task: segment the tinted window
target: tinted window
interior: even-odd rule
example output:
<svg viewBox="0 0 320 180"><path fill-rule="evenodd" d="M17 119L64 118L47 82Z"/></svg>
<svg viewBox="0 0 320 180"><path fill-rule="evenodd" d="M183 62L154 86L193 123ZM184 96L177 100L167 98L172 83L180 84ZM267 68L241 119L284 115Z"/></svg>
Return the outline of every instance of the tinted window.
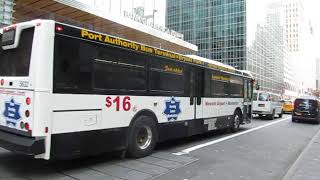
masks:
<svg viewBox="0 0 320 180"><path fill-rule="evenodd" d="M94 80L94 87L99 89L116 90L145 90L146 88L146 82L145 78L146 74L143 67L137 67L127 64L125 65L114 62L110 62L96 61L94 65L94 73L95 71Z"/></svg>
<svg viewBox="0 0 320 180"><path fill-rule="evenodd" d="M75 90L80 90L91 89L92 69L92 61L96 54L95 48L90 44L80 40L72 38L60 36L57 35L55 41L54 79L54 89Z"/></svg>
<svg viewBox="0 0 320 180"><path fill-rule="evenodd" d="M294 104L295 108L304 109L313 109L317 107L317 101L309 99L296 99Z"/></svg>
<svg viewBox="0 0 320 180"><path fill-rule="evenodd" d="M237 77L231 76L229 89L229 93L231 97L244 97L243 89L244 89L243 79L239 77Z"/></svg>
<svg viewBox="0 0 320 180"><path fill-rule="evenodd" d="M74 38L66 37L60 35L56 35L55 45L54 82L55 92L59 92L61 90L76 93L83 93L95 91L110 91L108 90L133 91L141 90L145 91L147 87L146 82L146 69L145 71L146 61L143 55L138 56L137 53L123 49L82 40Z"/></svg>
<svg viewBox="0 0 320 180"><path fill-rule="evenodd" d="M152 60L151 64L150 75L150 90L153 92L162 91L174 93L183 94L185 91L185 65L172 61L161 58L157 58Z"/></svg>
<svg viewBox="0 0 320 180"><path fill-rule="evenodd" d="M211 75L211 96L220 97L226 97L230 94L229 93L228 89L229 91L230 76L226 74L218 72L212 72Z"/></svg>
<svg viewBox="0 0 320 180"><path fill-rule="evenodd" d="M0 76L28 76L29 74L29 70L31 54L33 38L34 30L34 28L29 28L22 31L18 47L14 49L3 50L1 46L0 49ZM0 42L2 41L2 36L0 33L0 37L1 41Z"/></svg>

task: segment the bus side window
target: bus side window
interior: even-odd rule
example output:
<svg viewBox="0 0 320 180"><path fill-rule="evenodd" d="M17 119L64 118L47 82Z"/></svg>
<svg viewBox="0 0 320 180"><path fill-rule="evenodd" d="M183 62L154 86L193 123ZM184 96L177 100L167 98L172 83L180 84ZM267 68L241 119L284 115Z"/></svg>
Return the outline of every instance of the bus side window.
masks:
<svg viewBox="0 0 320 180"><path fill-rule="evenodd" d="M172 61L162 58L155 58L151 60L150 75L150 89L151 93L163 93L168 94L168 93L173 95L177 94L181 95L185 94L185 71L186 71L185 67L186 66L181 63L176 62Z"/></svg>
<svg viewBox="0 0 320 180"><path fill-rule="evenodd" d="M211 97L211 70L205 70L204 85L204 96L207 97Z"/></svg>
<svg viewBox="0 0 320 180"><path fill-rule="evenodd" d="M243 98L244 96L244 89L245 91L245 99L247 95L247 87L244 88L244 83L243 78L239 77L236 77L231 75L230 82L229 93L231 97L239 97Z"/></svg>
<svg viewBox="0 0 320 180"><path fill-rule="evenodd" d="M96 90L111 90L134 91L146 91L147 87L145 65L146 67L146 60L143 58L138 60L137 53L126 50L114 49L114 47L108 46L99 47L99 53L98 57L94 61L94 81L93 85Z"/></svg>
<svg viewBox="0 0 320 180"><path fill-rule="evenodd" d="M226 74L214 71L211 71L211 96L214 97L227 97L229 96L229 92L230 76Z"/></svg>

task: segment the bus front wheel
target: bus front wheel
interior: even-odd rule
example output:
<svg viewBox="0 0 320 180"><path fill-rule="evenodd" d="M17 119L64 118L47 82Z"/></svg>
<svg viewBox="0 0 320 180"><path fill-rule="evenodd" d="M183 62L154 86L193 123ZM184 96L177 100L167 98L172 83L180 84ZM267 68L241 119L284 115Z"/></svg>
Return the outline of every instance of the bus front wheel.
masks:
<svg viewBox="0 0 320 180"><path fill-rule="evenodd" d="M232 132L236 132L239 131L241 122L241 116L242 118L241 113L238 109L237 111L235 111L233 119L233 121L231 129Z"/></svg>
<svg viewBox="0 0 320 180"><path fill-rule="evenodd" d="M155 121L151 118L147 116L140 116L133 122L131 126L129 131L128 142L128 147L127 152L129 157L136 158L144 157L151 154L156 144L157 130Z"/></svg>

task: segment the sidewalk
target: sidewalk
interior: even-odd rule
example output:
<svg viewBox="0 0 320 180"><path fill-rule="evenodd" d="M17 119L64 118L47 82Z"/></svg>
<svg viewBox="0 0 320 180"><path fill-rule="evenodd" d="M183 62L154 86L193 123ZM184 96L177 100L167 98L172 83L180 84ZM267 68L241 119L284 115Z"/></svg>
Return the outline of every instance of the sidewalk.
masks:
<svg viewBox="0 0 320 180"><path fill-rule="evenodd" d="M320 130L312 139L310 142L293 165L289 170L282 180L319 180L320 178Z"/></svg>

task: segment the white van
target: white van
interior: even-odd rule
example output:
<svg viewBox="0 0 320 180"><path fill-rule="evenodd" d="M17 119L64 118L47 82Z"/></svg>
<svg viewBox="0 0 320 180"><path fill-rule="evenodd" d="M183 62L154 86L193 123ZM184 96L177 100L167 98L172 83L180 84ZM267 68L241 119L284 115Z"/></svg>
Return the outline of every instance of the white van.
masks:
<svg viewBox="0 0 320 180"><path fill-rule="evenodd" d="M279 95L268 92L262 91L255 91L253 95L253 102L252 109L252 113L261 116L265 115L269 117L269 119L274 119L276 114L277 115L281 118L283 113L281 98Z"/></svg>

